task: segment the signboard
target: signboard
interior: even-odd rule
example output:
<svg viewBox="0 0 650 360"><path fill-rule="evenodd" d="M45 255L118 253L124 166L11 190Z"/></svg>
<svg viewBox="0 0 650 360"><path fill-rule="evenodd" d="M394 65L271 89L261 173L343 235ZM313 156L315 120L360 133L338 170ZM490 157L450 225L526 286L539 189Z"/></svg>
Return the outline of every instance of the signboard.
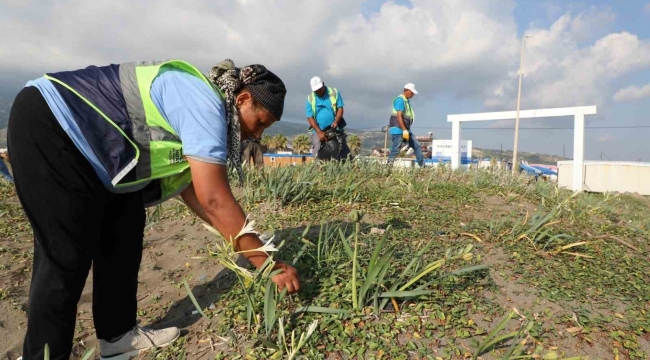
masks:
<svg viewBox="0 0 650 360"><path fill-rule="evenodd" d="M429 148L431 149L432 157L433 162L450 162L452 154L452 140L433 140L432 144ZM467 164L471 163L472 155L472 140L462 140L461 143L461 164Z"/></svg>

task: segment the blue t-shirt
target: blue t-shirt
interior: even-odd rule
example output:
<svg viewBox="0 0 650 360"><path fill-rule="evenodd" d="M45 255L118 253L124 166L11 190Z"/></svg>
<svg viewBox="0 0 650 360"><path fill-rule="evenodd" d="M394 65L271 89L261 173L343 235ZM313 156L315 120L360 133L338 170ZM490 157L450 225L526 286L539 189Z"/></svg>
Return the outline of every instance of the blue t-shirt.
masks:
<svg viewBox="0 0 650 360"><path fill-rule="evenodd" d="M160 112L181 139L183 146L183 155L201 161L223 165L227 163L227 119L224 104L213 88L197 77L171 66L164 66L159 75L152 84L151 91L152 100Z"/></svg>
<svg viewBox="0 0 650 360"><path fill-rule="evenodd" d="M151 95L153 101L163 117L179 136L183 145L183 154L189 158L193 158L205 162L225 165L227 161L227 125L225 109L222 101L212 88L200 79L190 74L172 66L164 66L152 84ZM97 158L78 127L70 110L52 83L43 77L26 83L26 86L33 86L39 89L57 120L79 150L90 163L106 188L113 192L125 192L136 191L142 188L147 184L142 184L131 187L118 189L112 186L110 177Z"/></svg>
<svg viewBox="0 0 650 360"><path fill-rule="evenodd" d="M320 129L323 129L329 126L333 123L335 119L335 115L332 108L332 104L328 93L326 92L323 97L320 97L314 93L315 101L316 114L313 113L311 105L308 99L306 102L306 114L307 118L314 117ZM344 103L342 98L340 92L337 91L337 98L336 102L337 108L344 108Z"/></svg>
<svg viewBox="0 0 650 360"><path fill-rule="evenodd" d="M396 111L400 111L404 112L405 110L405 103L404 99L400 96L395 99L393 103L393 106ZM399 127L398 126L394 126L389 129L391 135L401 135L403 134L403 130Z"/></svg>

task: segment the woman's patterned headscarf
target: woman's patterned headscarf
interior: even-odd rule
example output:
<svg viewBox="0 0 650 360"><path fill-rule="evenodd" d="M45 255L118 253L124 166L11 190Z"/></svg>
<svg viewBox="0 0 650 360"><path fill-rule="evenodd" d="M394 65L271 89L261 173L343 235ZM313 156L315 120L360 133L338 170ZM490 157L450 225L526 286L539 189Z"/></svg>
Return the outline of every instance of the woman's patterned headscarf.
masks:
<svg viewBox="0 0 650 360"><path fill-rule="evenodd" d="M230 166L236 169L241 185L243 181L243 173L241 161L241 135L239 113L235 101L237 92L243 87L247 87L255 101L263 106L279 120L283 112L284 100L286 93L286 88L281 79L261 65L251 65L240 69L236 68L232 60L226 59L211 69L208 77L225 95L228 130L228 161Z"/></svg>

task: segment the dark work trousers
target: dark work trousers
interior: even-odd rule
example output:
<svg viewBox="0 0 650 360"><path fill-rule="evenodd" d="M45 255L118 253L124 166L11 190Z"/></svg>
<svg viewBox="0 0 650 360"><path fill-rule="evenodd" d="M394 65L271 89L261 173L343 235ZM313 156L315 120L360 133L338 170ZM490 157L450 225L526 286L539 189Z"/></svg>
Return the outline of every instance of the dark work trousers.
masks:
<svg viewBox="0 0 650 360"><path fill-rule="evenodd" d="M249 141L246 147L243 152L242 161L250 164L251 158L253 159L253 163L257 168L261 168L264 166L263 151L262 146L259 142L253 141Z"/></svg>
<svg viewBox="0 0 650 360"><path fill-rule="evenodd" d="M138 274L142 253L145 212L141 193L134 193L117 195L106 190L91 166L61 127L38 90L28 86L17 95L11 110L8 128L8 141L18 197L31 224L34 234L34 259L31 286L29 294L27 332L23 348L23 360L42 360L45 344L49 345L52 360L68 360L72 349L77 307L91 264L93 271L93 315L97 338L112 339L128 331L136 325Z"/></svg>

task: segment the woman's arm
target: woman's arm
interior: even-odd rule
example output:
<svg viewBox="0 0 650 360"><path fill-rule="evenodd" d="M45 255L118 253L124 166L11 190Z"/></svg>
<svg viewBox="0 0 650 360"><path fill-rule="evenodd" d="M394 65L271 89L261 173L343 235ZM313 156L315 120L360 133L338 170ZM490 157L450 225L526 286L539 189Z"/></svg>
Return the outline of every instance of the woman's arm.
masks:
<svg viewBox="0 0 650 360"><path fill-rule="evenodd" d="M241 231L245 223L246 216L230 190L226 166L198 161L188 158L192 175L192 185L185 190L181 195L186 203L198 216L218 230L226 239L232 239ZM296 292L299 288L299 280L297 272L293 267L279 262L276 268L282 268L284 272L275 276L272 280L277 283L280 289L287 288L288 292ZM238 239L235 245L236 250L241 251L256 249L264 245L255 234L246 234ZM269 256L263 252L248 252L243 254L255 267L260 268Z"/></svg>
<svg viewBox="0 0 650 360"><path fill-rule="evenodd" d="M212 223L208 216L206 212L199 202L195 192L193 183L189 183L191 184L180 194L182 198L188 207L200 218L205 222L209 224Z"/></svg>

